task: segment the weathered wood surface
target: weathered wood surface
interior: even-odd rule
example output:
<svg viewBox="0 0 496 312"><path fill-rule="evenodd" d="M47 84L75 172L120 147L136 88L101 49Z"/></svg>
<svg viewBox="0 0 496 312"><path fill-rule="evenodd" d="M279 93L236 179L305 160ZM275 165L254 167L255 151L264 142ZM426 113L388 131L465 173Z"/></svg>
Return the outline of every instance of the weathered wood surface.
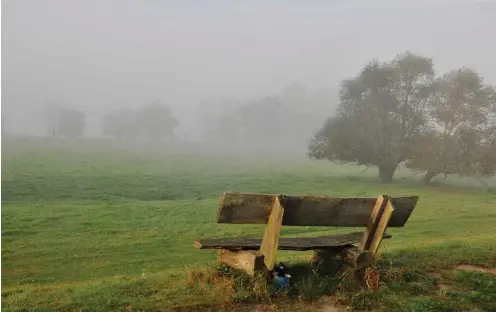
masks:
<svg viewBox="0 0 496 312"><path fill-rule="evenodd" d="M341 253L344 263L351 266L351 267L359 269L367 267L371 265L373 261L373 256L371 252L362 250L355 246L350 246L343 249Z"/></svg>
<svg viewBox="0 0 496 312"><path fill-rule="evenodd" d="M274 266L276 259L279 242L279 236L283 217L284 211L280 204L278 197L275 197L271 214L266 228L265 229L264 236L261 243L260 252L264 257L264 261L267 269L272 270Z"/></svg>
<svg viewBox="0 0 496 312"><path fill-rule="evenodd" d="M387 198L386 204L383 210L382 214L378 215L377 225L370 240L370 244L366 250L370 251L372 253L372 257L375 258L380 245L383 239L383 235L387 229L389 221L393 214L394 209L390 200Z"/></svg>
<svg viewBox="0 0 496 312"><path fill-rule="evenodd" d="M298 251L322 249L334 249L351 245L359 242L364 232L353 232L353 233L333 235L310 237L287 238L281 237L279 240L278 250L293 250ZM197 249L217 249L240 250L259 250L262 240L253 238L222 238L218 239L206 239L194 241ZM383 238L386 239L393 237L389 234L385 233Z"/></svg>
<svg viewBox="0 0 496 312"><path fill-rule="evenodd" d="M284 211L284 215L282 225L305 226L333 226L352 227L367 226L370 216L377 198L352 198L280 195L280 201ZM275 195L239 193L223 193L217 216L217 223L248 224L266 224L270 215ZM389 227L403 227L410 216L418 200L418 196L392 197L392 203L395 207L395 211L389 222Z"/></svg>
<svg viewBox="0 0 496 312"><path fill-rule="evenodd" d="M256 272L262 271L264 268L264 256L256 252L248 251L239 251L221 250L219 254L219 261L224 264L228 265L239 270L245 271L248 275L254 276Z"/></svg>
<svg viewBox="0 0 496 312"><path fill-rule="evenodd" d="M370 216L365 230L359 244L359 248L362 250L368 250L374 233L373 232L378 222L377 218L380 211L384 209L386 204L386 201L383 195L378 196Z"/></svg>

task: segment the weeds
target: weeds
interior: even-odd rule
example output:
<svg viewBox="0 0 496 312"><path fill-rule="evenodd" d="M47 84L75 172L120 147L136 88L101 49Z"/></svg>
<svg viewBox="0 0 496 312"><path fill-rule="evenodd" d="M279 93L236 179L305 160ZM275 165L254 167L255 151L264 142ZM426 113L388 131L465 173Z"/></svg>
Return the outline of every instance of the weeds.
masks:
<svg viewBox="0 0 496 312"><path fill-rule="evenodd" d="M266 279L262 274L252 277L241 272L226 266L221 265L218 267L213 267L206 269L195 269L189 270L187 277L187 284L196 289L203 295L219 298L224 298L224 301L235 303L242 303L271 301L271 291Z"/></svg>
<svg viewBox="0 0 496 312"><path fill-rule="evenodd" d="M204 295L209 296L221 296L229 301L233 303L271 303L275 300L292 300L297 299L301 301L310 302L325 295L334 293L337 288L343 280L343 276L337 271L330 275L320 267L307 264L298 263L288 267L288 271L292 273L291 286L287 289L277 290L265 274L261 274L251 277L237 270L224 266L215 267L207 269L198 269L190 270L188 274L188 284L195 288Z"/></svg>
<svg viewBox="0 0 496 312"><path fill-rule="evenodd" d="M380 286L380 278L378 270L374 267L371 267L366 269L365 274L365 282L368 288L374 291L378 291Z"/></svg>

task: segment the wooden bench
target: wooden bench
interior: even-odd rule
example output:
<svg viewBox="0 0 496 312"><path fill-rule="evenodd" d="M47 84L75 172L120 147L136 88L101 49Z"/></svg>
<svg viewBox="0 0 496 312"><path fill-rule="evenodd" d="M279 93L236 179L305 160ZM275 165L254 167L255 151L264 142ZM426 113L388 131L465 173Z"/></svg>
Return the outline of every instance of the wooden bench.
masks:
<svg viewBox="0 0 496 312"><path fill-rule="evenodd" d="M272 270L276 261L277 250L316 250L321 256L330 255L340 255L346 264L355 269L364 268L372 264L382 239L392 237L385 232L387 227L403 227L410 216L418 200L418 196L396 197L392 198L386 195L375 198L350 198L274 195L239 193L223 193L217 216L217 223L236 224L267 224L264 235L262 239L249 238L231 238L203 239L195 241L195 246L200 249L220 249L220 262L242 270L252 275L261 270ZM298 238L280 238L280 230L282 225L293 226L323 226L346 227L366 227L363 231L345 234Z"/></svg>

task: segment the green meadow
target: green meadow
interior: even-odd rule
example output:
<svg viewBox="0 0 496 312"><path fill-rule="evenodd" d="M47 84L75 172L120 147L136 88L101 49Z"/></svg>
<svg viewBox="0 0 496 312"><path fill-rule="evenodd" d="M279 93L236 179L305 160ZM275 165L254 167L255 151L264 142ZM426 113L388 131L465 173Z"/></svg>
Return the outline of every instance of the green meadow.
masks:
<svg viewBox="0 0 496 312"><path fill-rule="evenodd" d="M214 152L199 148L166 145L159 147L150 144L132 145L103 140L66 140L19 138L2 141L2 311L191 311L254 311L257 307L285 311L318 311L322 309L318 299L325 295L336 299L338 305L352 307L357 310L396 311L496 311L496 274L455 270L456 266L466 264L488 268L496 268L496 179L490 179L485 186L476 180L458 177L438 178L432 187L420 184L421 175L404 169L398 171L393 184L385 185L378 182L377 171L373 168L342 166L322 161L311 161L301 157L254 155ZM253 287L256 283L244 277L220 277L215 252L195 249L193 241L198 238L232 236L262 236L264 227L245 225L219 225L214 222L222 191L346 196L419 195L420 199L406 226L388 230L394 237L381 245L381 257L376 265L381 287L375 289L362 285L347 286L332 276L324 284L322 275L295 283L294 295L255 297ZM282 236L321 235L351 230L341 228L283 227ZM281 259L297 266L307 263L313 254L305 252L280 252ZM449 289L440 289L439 284L448 285Z"/></svg>

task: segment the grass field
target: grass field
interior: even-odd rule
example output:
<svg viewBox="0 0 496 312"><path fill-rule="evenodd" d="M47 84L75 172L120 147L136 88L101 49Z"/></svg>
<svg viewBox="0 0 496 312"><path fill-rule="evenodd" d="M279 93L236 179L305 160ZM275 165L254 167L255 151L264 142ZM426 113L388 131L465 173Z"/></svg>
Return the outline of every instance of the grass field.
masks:
<svg viewBox="0 0 496 312"><path fill-rule="evenodd" d="M319 311L319 307L310 300L323 294L335 295L340 304L361 309L385 309L392 311L496 311L496 278L487 273L454 271L456 265L463 263L496 268L496 180L489 180L489 187L481 188L477 182L452 177L439 181L437 186L426 187L417 182L421 178L408 171L399 170L394 185L383 185L377 182L375 170L310 161L303 159L267 157L218 156L177 148L127 147L106 141L69 141L26 138L2 142L2 307L4 311L183 311L255 310L254 304L261 302L273 309ZM241 236L262 236L263 228L259 226L216 225L215 218L221 192L228 191L350 196L403 195L420 195L420 200L405 228L388 230L394 238L384 242L377 270L381 273L381 289L347 288L331 283L315 289L302 282L297 299L257 299L239 293L252 282L241 280L228 291L198 277L203 270L215 275L215 252L195 250L192 240L204 237ZM350 229L284 227L281 234L291 236L345 232ZM310 253L281 252L281 258L292 263L300 263L310 257ZM435 283L441 282L453 288L440 293Z"/></svg>

